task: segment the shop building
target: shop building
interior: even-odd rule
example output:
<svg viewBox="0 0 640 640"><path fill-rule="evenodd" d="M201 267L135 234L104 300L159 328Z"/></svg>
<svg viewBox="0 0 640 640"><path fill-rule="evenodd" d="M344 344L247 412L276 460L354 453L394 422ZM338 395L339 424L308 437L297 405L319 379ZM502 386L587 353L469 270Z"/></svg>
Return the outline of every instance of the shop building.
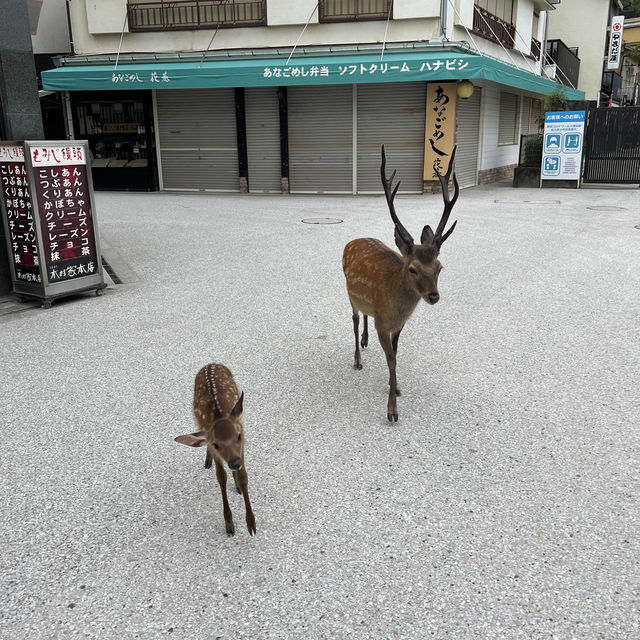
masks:
<svg viewBox="0 0 640 640"><path fill-rule="evenodd" d="M379 177L380 147L383 143L407 193L420 193L432 186L438 153L446 156L443 136L457 146L456 171L463 187L510 176L517 162L519 135L535 130L540 98L560 86L546 76L540 55L546 48L546 15L558 2L543 0L296 0L172 0L104 0L99 3L82 0L68 4L75 54L59 58L57 68L43 73L43 88L70 96L72 137L90 140L96 188L358 194L382 192ZM583 99L583 93L570 87L564 89L570 99Z"/></svg>

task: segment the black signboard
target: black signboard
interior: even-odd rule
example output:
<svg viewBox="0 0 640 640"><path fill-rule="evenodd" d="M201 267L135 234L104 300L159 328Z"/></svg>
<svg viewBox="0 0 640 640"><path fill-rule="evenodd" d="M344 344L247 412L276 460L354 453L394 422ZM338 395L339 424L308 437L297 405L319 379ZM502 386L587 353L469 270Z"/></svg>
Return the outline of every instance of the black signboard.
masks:
<svg viewBox="0 0 640 640"><path fill-rule="evenodd" d="M0 175L3 191L3 208L8 240L13 260L14 293L42 299L46 307L51 305L52 299L93 288L100 294L104 286L90 171L87 166L88 150L86 141L40 141L24 143L24 152L19 144L0 143Z"/></svg>
<svg viewBox="0 0 640 640"><path fill-rule="evenodd" d="M42 283L39 261L35 223L33 215L25 164L23 147L16 143L0 143L0 187L2 191L2 210L6 228L6 232L9 245L9 253L12 264L12 274L14 279L23 282Z"/></svg>

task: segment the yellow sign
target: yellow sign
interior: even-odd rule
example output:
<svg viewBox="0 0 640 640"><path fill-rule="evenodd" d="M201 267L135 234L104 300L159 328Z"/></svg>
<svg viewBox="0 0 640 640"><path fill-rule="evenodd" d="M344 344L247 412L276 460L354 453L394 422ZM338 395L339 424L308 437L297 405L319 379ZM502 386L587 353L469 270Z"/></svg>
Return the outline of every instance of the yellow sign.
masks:
<svg viewBox="0 0 640 640"><path fill-rule="evenodd" d="M456 106L456 82L449 82L443 83L433 82L427 84L425 142L424 181L437 180L436 169L442 174L446 173L455 142Z"/></svg>

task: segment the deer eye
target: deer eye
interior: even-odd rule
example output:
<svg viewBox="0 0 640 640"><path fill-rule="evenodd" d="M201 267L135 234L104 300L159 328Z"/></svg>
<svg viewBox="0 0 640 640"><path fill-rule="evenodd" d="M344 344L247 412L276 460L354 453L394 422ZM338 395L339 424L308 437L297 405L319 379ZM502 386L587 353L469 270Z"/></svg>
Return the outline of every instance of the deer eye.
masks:
<svg viewBox="0 0 640 640"><path fill-rule="evenodd" d="M217 449L215 450L219 449L219 448L218 444L214 443L213 445L214 449Z"/></svg>
<svg viewBox="0 0 640 640"><path fill-rule="evenodd" d="M409 271L410 273L415 275L416 273L417 275L417 272L415 268L413 267L409 267Z"/></svg>

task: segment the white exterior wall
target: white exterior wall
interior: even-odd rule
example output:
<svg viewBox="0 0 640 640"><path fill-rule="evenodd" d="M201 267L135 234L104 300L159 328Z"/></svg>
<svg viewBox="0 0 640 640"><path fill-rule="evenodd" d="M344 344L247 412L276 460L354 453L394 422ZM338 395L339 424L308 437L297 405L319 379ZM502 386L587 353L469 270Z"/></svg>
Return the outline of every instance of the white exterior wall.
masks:
<svg viewBox="0 0 640 640"><path fill-rule="evenodd" d="M596 100L600 91L608 23L609 2L602 0L562 0L561 4L556 5L556 10L549 13L548 39L560 39L568 47L579 47L580 68L577 88L585 92L585 100Z"/></svg>
<svg viewBox="0 0 640 640"><path fill-rule="evenodd" d="M440 0L394 0L393 17L395 19L421 18L428 17L439 17L440 13Z"/></svg>
<svg viewBox="0 0 640 640"><path fill-rule="evenodd" d="M482 127L483 133L481 147L480 170L483 170L518 164L519 145L498 145L499 114L500 108L500 93L502 89L509 91L507 87L502 88L494 83L483 83L483 102L481 111ZM518 124L520 121L521 101L520 100L517 119ZM519 131L515 140L519 140Z"/></svg>
<svg viewBox="0 0 640 640"><path fill-rule="evenodd" d="M32 46L35 54L43 54L66 53L70 52L70 46L67 17L66 8L66 0L48 0L42 4L42 6L39 17L37 31L36 35L32 35Z"/></svg>
<svg viewBox="0 0 640 640"><path fill-rule="evenodd" d="M313 11L310 24L318 23L318 11L314 10L318 4L316 0L296 0L294 3L289 0L269 0L267 4L267 21L268 25L277 25L306 24Z"/></svg>
<svg viewBox="0 0 640 640"><path fill-rule="evenodd" d="M303 26L307 21L315 3L304 0L294 3L283 0L269 0L267 4L267 19L270 26L264 27L222 28L218 32L209 50L276 48L293 46L300 35ZM126 13L126 0L77 0L70 4L75 49L78 55L92 55L117 52L120 44L120 37ZM395 18L390 22L387 34L387 42L422 41L439 36L439 0L429 0L423 3L416 0L397 0L394 16L398 11L401 19ZM386 20L343 23L319 24L315 15L299 42L298 47L311 46L368 43L382 43L385 35ZM214 30L186 30L178 31L135 33L125 33L121 48L122 52L151 53L206 50ZM429 17L418 18L414 16L422 6L422 16L431 12L435 5L438 10Z"/></svg>

